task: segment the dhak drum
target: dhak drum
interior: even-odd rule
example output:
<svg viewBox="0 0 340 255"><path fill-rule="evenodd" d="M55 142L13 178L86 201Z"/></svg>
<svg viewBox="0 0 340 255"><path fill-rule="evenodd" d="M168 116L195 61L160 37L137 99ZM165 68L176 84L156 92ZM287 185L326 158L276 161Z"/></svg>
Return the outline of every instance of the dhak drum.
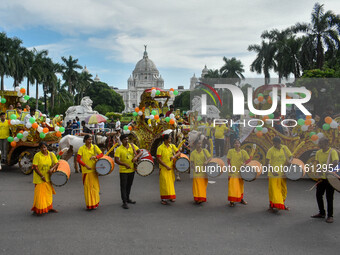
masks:
<svg viewBox="0 0 340 255"><path fill-rule="evenodd" d="M297 180L304 177L305 173L305 167L304 163L301 160L294 158L293 159L290 166L289 167L284 169L284 172L287 179L293 180Z"/></svg>
<svg viewBox="0 0 340 255"><path fill-rule="evenodd" d="M255 180L261 175L262 171L262 164L259 162L255 160L253 160L248 163L247 163L245 167L241 167L240 171L240 175L243 180L246 181L250 182Z"/></svg>
<svg viewBox="0 0 340 255"><path fill-rule="evenodd" d="M182 153L181 153L179 158L175 160L175 168L178 170L176 171L182 172L180 173L187 172L189 170L190 166L190 161L188 156Z"/></svg>
<svg viewBox="0 0 340 255"><path fill-rule="evenodd" d="M331 185L336 191L340 192L340 162L337 167L336 167L331 171L327 172L326 175L328 181Z"/></svg>
<svg viewBox="0 0 340 255"><path fill-rule="evenodd" d="M137 174L144 177L150 175L154 170L154 162L151 154L148 150L144 149L140 149L140 150L143 154L142 155L139 159L137 163L136 170Z"/></svg>
<svg viewBox="0 0 340 255"><path fill-rule="evenodd" d="M52 173L50 179L53 185L58 186L62 186L66 184L70 176L70 167L67 161L63 160L59 160L58 163L59 164L56 171Z"/></svg>
<svg viewBox="0 0 340 255"><path fill-rule="evenodd" d="M219 158L212 158L207 164L205 167L205 171L208 177L214 178L218 177L222 174L224 167L225 169L225 164L223 160Z"/></svg>
<svg viewBox="0 0 340 255"><path fill-rule="evenodd" d="M109 174L113 171L114 167L114 161L111 157L107 156L104 156L97 160L95 167L96 171L99 174L97 175L104 176Z"/></svg>

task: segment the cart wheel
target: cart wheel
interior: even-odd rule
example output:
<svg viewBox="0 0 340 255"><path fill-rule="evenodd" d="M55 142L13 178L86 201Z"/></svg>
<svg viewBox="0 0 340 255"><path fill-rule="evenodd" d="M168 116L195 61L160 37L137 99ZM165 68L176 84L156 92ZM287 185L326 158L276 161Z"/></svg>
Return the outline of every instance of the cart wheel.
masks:
<svg viewBox="0 0 340 255"><path fill-rule="evenodd" d="M32 173L33 169L32 160L33 162L33 155L28 151L24 151L19 155L19 159L18 161L20 169L21 170L23 174L28 175Z"/></svg>

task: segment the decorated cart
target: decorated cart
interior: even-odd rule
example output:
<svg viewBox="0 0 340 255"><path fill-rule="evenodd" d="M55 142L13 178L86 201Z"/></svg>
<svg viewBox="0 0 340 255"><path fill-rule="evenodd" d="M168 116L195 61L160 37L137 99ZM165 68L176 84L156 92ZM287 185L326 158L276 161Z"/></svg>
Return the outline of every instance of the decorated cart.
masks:
<svg viewBox="0 0 340 255"><path fill-rule="evenodd" d="M10 144L7 155L7 164L11 166L19 163L20 170L25 174L30 174L32 171L32 161L34 156L39 150L38 146L41 141L45 141L50 151L57 151L57 145L65 129L61 125L60 115L52 120L45 117L38 111L35 112L35 116L30 117L27 123L25 123L25 116L30 113L26 109L20 113L12 107L17 105L17 103L26 103L30 96L25 95L25 89L23 88L16 87L15 91L0 91L1 100L0 111L6 113L6 118L10 126L11 136L7 139Z"/></svg>
<svg viewBox="0 0 340 255"><path fill-rule="evenodd" d="M157 147L161 144L162 140L162 135L164 131L169 130L173 130L173 143L178 145L182 140L183 136L180 128L177 123L175 116L171 116L166 118L161 119L158 112L154 112L151 108L149 116L147 116L146 112L149 105L151 106L154 103L157 109L160 101L164 101L163 115L165 111L164 108L166 109L169 99L173 96L177 94L174 90L167 91L157 88L152 88L144 91L141 97L141 101L139 107L135 107L135 111L133 114L137 119L136 124L132 127L125 127L125 129L130 129L130 135L129 133L130 140L134 142L137 146L141 148L146 149L154 156L156 155Z"/></svg>

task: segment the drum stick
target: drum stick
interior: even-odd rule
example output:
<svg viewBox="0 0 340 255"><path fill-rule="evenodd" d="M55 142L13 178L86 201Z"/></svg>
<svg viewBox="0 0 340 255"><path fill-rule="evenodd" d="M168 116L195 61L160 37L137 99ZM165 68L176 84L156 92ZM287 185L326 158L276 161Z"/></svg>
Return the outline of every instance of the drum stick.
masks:
<svg viewBox="0 0 340 255"><path fill-rule="evenodd" d="M184 138L180 144L179 143L178 150L180 150L183 145L186 141Z"/></svg>
<svg viewBox="0 0 340 255"><path fill-rule="evenodd" d="M108 156L114 149L115 148L119 145L119 143L115 143L117 144L114 144L111 148L105 155L106 156Z"/></svg>
<svg viewBox="0 0 340 255"><path fill-rule="evenodd" d="M309 189L305 191L311 191L322 181L319 181Z"/></svg>

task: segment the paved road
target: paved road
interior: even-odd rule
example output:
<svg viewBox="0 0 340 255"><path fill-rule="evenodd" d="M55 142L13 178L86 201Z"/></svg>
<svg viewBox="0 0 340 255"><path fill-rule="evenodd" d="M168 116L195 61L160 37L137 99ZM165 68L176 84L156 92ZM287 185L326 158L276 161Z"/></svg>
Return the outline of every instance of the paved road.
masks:
<svg viewBox="0 0 340 255"><path fill-rule="evenodd" d="M0 174L0 254L94 254L239 254L339 254L340 212L340 195L335 193L335 223L328 224L321 220L313 220L309 216L317 211L315 192L306 192L314 183L308 180L303 180L296 182L288 182L288 196L287 203L293 210L281 212L277 215L266 212L268 204L267 181L262 179L245 185L245 196L249 205L238 205L234 208L226 207L227 193L227 183L225 178L208 184L208 202L202 206L197 206L192 203L191 180L188 174L182 175L182 182L176 182L177 202L168 206L160 205L158 182L158 175L155 173L148 177L136 176L132 191L132 198L137 201L137 205L131 205L129 211L121 208L118 173L117 167L112 175L100 177L101 193L100 207L95 211L85 211L81 174L73 174L66 186L55 189L57 193L54 197L54 207L60 211L56 214L49 214L39 217L32 216L30 210L32 205L34 188L31 176L23 176L17 167L4 167Z"/></svg>

